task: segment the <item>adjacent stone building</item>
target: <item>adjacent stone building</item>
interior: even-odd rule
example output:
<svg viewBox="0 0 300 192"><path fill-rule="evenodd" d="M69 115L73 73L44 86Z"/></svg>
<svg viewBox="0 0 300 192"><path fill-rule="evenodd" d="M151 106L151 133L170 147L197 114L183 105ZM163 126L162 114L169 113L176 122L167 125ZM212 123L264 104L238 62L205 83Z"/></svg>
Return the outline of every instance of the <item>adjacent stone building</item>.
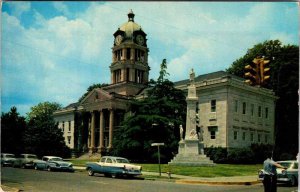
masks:
<svg viewBox="0 0 300 192"><path fill-rule="evenodd" d="M271 90L266 89L259 87L250 86L244 83L244 79L230 74L223 71L220 71L208 74L202 75L195 78L195 83L198 100L197 106L197 110L199 117L199 126L203 134L203 140L205 147L214 146L219 146L229 148L247 147L253 143L274 144L275 103L277 98ZM189 80L184 80L175 83L175 87L182 90L187 91L187 85L189 84Z"/></svg>
<svg viewBox="0 0 300 192"><path fill-rule="evenodd" d="M111 84L101 88L97 88L92 91L80 102L71 104L61 110L57 111L53 114L58 126L62 129L66 144L72 149L80 152L101 153L110 151L113 147L112 143L114 132L118 131L120 124L127 115L130 115L130 101L134 98L143 98L141 94L146 90L149 77L148 52L146 33L142 30L141 26L134 22L134 15L131 10L128 14L128 21L119 27L113 35L114 39L112 50L112 63L110 64L111 80ZM274 143L274 128L275 106L276 97L272 91L262 88L250 86L245 84L243 79L227 73L223 71L202 75L195 78L195 83L198 100L196 107L199 115L201 128L203 132L203 141L205 146L240 147L248 146L252 143ZM190 80L184 80L175 83L177 88L186 91Z"/></svg>

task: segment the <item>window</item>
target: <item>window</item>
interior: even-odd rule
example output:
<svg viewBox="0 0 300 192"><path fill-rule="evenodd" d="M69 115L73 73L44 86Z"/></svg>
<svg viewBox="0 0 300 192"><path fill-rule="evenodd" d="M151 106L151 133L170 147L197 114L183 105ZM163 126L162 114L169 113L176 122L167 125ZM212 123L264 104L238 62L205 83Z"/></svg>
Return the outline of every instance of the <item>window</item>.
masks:
<svg viewBox="0 0 300 192"><path fill-rule="evenodd" d="M210 131L211 139L215 139L216 137L216 132L214 131Z"/></svg>
<svg viewBox="0 0 300 192"><path fill-rule="evenodd" d="M251 104L251 116L254 116L254 104Z"/></svg>
<svg viewBox="0 0 300 192"><path fill-rule="evenodd" d="M234 140L237 140L238 136L238 131L234 131Z"/></svg>
<svg viewBox="0 0 300 192"><path fill-rule="evenodd" d="M69 136L67 137L68 143L69 144L71 144L71 136Z"/></svg>
<svg viewBox="0 0 300 192"><path fill-rule="evenodd" d="M108 158L107 157L106 163L112 163L112 159Z"/></svg>
<svg viewBox="0 0 300 192"><path fill-rule="evenodd" d="M265 118L268 119L268 108L266 106L265 111Z"/></svg>
<svg viewBox="0 0 300 192"><path fill-rule="evenodd" d="M104 163L106 160L106 158L101 158L101 162Z"/></svg>
<svg viewBox="0 0 300 192"><path fill-rule="evenodd" d="M259 106L258 109L258 117L261 117L262 113L261 115L262 110L261 112L261 106Z"/></svg>
<svg viewBox="0 0 300 192"><path fill-rule="evenodd" d="M251 133L250 138L250 139L253 143L254 139L254 135L255 134Z"/></svg>
<svg viewBox="0 0 300 192"><path fill-rule="evenodd" d="M258 142L261 142L261 136L262 135L258 134Z"/></svg>
<svg viewBox="0 0 300 192"><path fill-rule="evenodd" d="M234 102L234 110L237 114L238 110L238 101L236 99Z"/></svg>
<svg viewBox="0 0 300 192"><path fill-rule="evenodd" d="M268 135L265 135L265 143L269 142L268 141Z"/></svg>
<svg viewBox="0 0 300 192"><path fill-rule="evenodd" d="M69 121L68 124L69 124L68 131L71 132L71 121Z"/></svg>
<svg viewBox="0 0 300 192"><path fill-rule="evenodd" d="M216 139L216 134L218 127L216 126L208 126L208 130L210 133L211 140L212 139Z"/></svg>
<svg viewBox="0 0 300 192"><path fill-rule="evenodd" d="M63 120L62 125L62 130L64 133L64 127L65 125Z"/></svg>
<svg viewBox="0 0 300 192"><path fill-rule="evenodd" d="M129 48L127 48L127 53L126 57L129 61L131 54L131 49Z"/></svg>
<svg viewBox="0 0 300 192"><path fill-rule="evenodd" d="M246 132L243 132L242 138L245 142L246 136Z"/></svg>
<svg viewBox="0 0 300 192"><path fill-rule="evenodd" d="M246 102L243 102L243 106L242 104L243 109L242 113L245 114L246 114Z"/></svg>
<svg viewBox="0 0 300 192"><path fill-rule="evenodd" d="M216 100L211 100L211 112L216 112Z"/></svg>

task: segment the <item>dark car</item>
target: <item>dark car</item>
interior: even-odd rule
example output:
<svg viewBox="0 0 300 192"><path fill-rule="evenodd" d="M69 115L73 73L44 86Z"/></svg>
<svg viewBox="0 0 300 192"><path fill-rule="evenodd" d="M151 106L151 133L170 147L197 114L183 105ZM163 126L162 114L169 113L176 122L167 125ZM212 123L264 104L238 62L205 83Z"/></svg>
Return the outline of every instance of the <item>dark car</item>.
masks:
<svg viewBox="0 0 300 192"><path fill-rule="evenodd" d="M41 160L35 160L33 161L34 167L34 169L38 170L39 169L45 169L49 171L56 171L54 170L61 171L65 171L74 172L73 165L72 163L64 161L61 157L51 156L45 156L41 158L43 159Z"/></svg>
<svg viewBox="0 0 300 192"><path fill-rule="evenodd" d="M295 160L290 160L286 161L280 161L276 162L285 167L288 169L284 169L278 168L276 169L277 173L277 182L280 183L285 183L295 186L298 184L298 162ZM259 180L263 180L264 178L265 173L264 170L260 170L258 174Z"/></svg>

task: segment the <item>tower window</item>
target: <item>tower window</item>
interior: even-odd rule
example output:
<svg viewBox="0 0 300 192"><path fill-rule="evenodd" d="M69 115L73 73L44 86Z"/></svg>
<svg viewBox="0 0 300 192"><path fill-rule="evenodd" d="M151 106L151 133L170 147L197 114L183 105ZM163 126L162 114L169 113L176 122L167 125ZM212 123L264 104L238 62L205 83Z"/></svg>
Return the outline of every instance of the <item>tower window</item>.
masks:
<svg viewBox="0 0 300 192"><path fill-rule="evenodd" d="M131 49L129 48L127 48L127 52L126 57L129 61L131 54Z"/></svg>
<svg viewBox="0 0 300 192"><path fill-rule="evenodd" d="M122 82L121 81L121 69L114 71L114 83Z"/></svg>
<svg viewBox="0 0 300 192"><path fill-rule="evenodd" d="M262 116L261 111L262 113L261 108L261 106L259 106L258 109L258 117L261 117Z"/></svg>

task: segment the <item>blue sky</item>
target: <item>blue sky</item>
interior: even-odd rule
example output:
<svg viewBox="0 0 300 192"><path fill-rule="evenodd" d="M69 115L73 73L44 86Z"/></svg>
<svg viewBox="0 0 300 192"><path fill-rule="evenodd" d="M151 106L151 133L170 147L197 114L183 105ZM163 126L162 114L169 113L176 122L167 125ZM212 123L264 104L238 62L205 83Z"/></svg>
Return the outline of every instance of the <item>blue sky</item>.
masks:
<svg viewBox="0 0 300 192"><path fill-rule="evenodd" d="M237 59L243 56L249 48L258 43L268 40L278 39L284 44L292 44L299 45L298 4L293 2L154 2L52 2L3 2L2 7L1 28L1 112L8 112L12 106L16 106L21 116L29 112L31 107L45 101L58 102L64 106L77 101L86 90L88 86L94 83L110 83L110 75L109 66L111 62L111 48L113 44L113 34L123 23L127 22L127 14L131 8L135 14L135 22L141 25L147 35L149 51L150 78L157 79L162 59L167 58L169 79L173 81L187 79L190 69L194 68L196 75L208 73L226 69Z"/></svg>

